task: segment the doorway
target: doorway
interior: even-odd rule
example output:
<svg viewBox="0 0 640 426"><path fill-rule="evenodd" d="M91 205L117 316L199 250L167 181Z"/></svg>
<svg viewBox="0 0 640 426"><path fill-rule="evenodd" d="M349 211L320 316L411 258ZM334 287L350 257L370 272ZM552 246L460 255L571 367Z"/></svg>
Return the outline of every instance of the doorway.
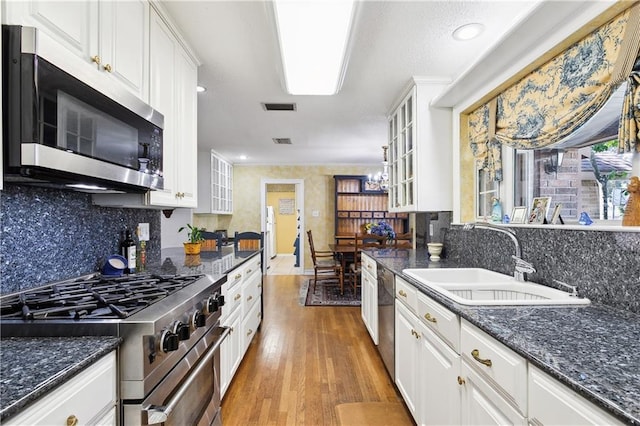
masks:
<svg viewBox="0 0 640 426"><path fill-rule="evenodd" d="M300 179L261 179L261 216L262 230L265 236L264 249L265 275L302 275L304 270L304 253L305 245L302 230L304 230L304 181Z"/></svg>

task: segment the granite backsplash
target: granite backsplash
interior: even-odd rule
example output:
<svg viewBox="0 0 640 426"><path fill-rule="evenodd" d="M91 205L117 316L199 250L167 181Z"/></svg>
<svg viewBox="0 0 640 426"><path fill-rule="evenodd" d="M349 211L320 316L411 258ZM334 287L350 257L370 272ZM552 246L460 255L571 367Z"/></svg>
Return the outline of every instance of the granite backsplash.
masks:
<svg viewBox="0 0 640 426"><path fill-rule="evenodd" d="M598 303L633 312L640 313L640 232L627 232L563 229L526 228L513 227L521 246L524 259L534 265L536 273L526 275L528 280L553 287L560 287L552 281L558 280L578 287L578 294ZM504 234L484 229L463 230L461 226L452 225L447 231L445 237L445 257L457 262L463 262L470 267L481 267L511 275L515 267L511 255L515 254L513 241Z"/></svg>
<svg viewBox="0 0 640 426"><path fill-rule="evenodd" d="M49 282L91 273L99 269L109 255L118 253L125 228L134 231L139 223L150 223L150 240L147 246L147 258L149 262L160 262L160 210L93 207L90 194L6 183L0 195L0 295L38 286Z"/></svg>

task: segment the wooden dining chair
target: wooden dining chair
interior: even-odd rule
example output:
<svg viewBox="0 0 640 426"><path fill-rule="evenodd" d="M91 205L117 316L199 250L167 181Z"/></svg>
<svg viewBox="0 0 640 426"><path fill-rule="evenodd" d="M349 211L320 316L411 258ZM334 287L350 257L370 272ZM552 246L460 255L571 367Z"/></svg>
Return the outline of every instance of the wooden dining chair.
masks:
<svg viewBox="0 0 640 426"><path fill-rule="evenodd" d="M209 252L212 251L219 251L222 247L222 234L215 232L203 231L201 234L204 239L201 246L201 251Z"/></svg>
<svg viewBox="0 0 640 426"><path fill-rule="evenodd" d="M361 270L361 254L363 249L370 248L386 248L388 240L387 236L381 236L373 234L366 234L356 233L354 239L354 261L349 268L350 272L349 276L349 280L353 287L354 295L358 287Z"/></svg>
<svg viewBox="0 0 640 426"><path fill-rule="evenodd" d="M236 230L234 237L234 251L252 251L259 250L263 248L263 240L264 238L263 233L253 232L249 231L245 232L237 232Z"/></svg>
<svg viewBox="0 0 640 426"><path fill-rule="evenodd" d="M413 249L413 229L410 229L410 231L406 233L397 233L393 241L393 248L404 248Z"/></svg>
<svg viewBox="0 0 640 426"><path fill-rule="evenodd" d="M316 250L313 241L312 231L308 229L307 233L311 255L314 267L313 292L315 293L317 281L337 281L340 287L341 295L344 291L343 272L340 264L335 257L335 255L332 251L322 250Z"/></svg>

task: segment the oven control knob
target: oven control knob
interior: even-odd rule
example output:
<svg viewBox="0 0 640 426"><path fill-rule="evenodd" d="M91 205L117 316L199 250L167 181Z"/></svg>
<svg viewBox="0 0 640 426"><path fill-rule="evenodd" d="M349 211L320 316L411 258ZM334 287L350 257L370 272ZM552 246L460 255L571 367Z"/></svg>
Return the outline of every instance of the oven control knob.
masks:
<svg viewBox="0 0 640 426"><path fill-rule="evenodd" d="M190 336L190 328L188 324L185 324L179 321L178 321L174 323L173 329L173 333L177 336L179 340L188 340Z"/></svg>
<svg viewBox="0 0 640 426"><path fill-rule="evenodd" d="M192 316L191 322L194 329L200 327L202 327L206 325L206 317L203 313L199 311L195 311Z"/></svg>
<svg viewBox="0 0 640 426"><path fill-rule="evenodd" d="M218 296L216 295L211 295L207 300L207 310L210 314L215 312L219 309Z"/></svg>
<svg viewBox="0 0 640 426"><path fill-rule="evenodd" d="M179 345L179 340L177 335L169 330L164 330L161 337L161 350L166 353L177 350Z"/></svg>
<svg viewBox="0 0 640 426"><path fill-rule="evenodd" d="M225 300L224 295L219 295L217 299L218 303L219 306L221 307L225 305Z"/></svg>

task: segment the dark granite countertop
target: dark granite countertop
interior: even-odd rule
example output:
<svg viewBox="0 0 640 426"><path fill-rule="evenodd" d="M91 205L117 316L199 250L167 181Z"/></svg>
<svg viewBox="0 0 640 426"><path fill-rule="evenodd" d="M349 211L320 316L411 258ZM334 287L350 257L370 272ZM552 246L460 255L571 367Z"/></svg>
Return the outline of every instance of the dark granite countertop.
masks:
<svg viewBox="0 0 640 426"><path fill-rule="evenodd" d="M20 337L16 338L4 337L0 340L0 422L19 412L28 405L70 379L78 373L92 364L106 354L116 349L121 344L121 339L116 337L94 336L83 337Z"/></svg>
<svg viewBox="0 0 640 426"><path fill-rule="evenodd" d="M597 304L578 307L550 306L468 307L453 302L402 273L405 268L444 268L465 266L442 260L438 262L429 262L426 250L388 250L367 251L381 264L415 285L422 292L483 330L525 358L530 362L629 425L640 425L640 333L640 315Z"/></svg>

